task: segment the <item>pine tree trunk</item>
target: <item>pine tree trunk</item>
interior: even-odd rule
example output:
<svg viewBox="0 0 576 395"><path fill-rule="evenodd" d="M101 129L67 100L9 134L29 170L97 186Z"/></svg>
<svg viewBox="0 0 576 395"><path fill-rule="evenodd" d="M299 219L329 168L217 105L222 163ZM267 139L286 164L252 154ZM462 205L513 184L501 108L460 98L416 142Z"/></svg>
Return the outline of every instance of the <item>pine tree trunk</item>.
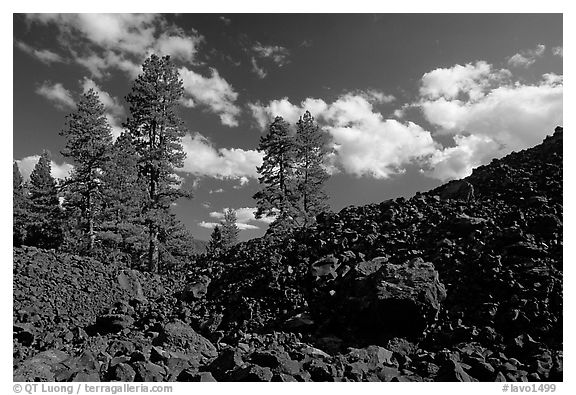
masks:
<svg viewBox="0 0 576 395"><path fill-rule="evenodd" d="M94 223L92 205L91 193L89 192L88 191L87 201L88 233L89 240L88 251L89 252L91 253L93 251L95 242Z"/></svg>
<svg viewBox="0 0 576 395"><path fill-rule="evenodd" d="M90 216L89 221L88 227L89 227L88 231L89 235L89 242L88 251L91 252L93 251L95 243L95 242L94 222L92 216Z"/></svg>
<svg viewBox="0 0 576 395"><path fill-rule="evenodd" d="M152 224L149 231L149 244L148 261L149 271L153 273L157 273L158 271L159 256L158 245L158 232Z"/></svg>

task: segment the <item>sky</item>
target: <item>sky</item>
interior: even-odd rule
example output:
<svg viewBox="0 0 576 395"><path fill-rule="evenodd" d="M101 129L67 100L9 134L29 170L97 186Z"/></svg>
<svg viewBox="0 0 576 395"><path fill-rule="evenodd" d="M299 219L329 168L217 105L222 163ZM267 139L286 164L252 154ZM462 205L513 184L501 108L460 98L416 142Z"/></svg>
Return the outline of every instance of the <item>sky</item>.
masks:
<svg viewBox="0 0 576 395"><path fill-rule="evenodd" d="M429 190L449 180L468 176L473 168L514 151L534 146L563 122L563 19L561 14L101 14L13 14L13 158L27 177L44 148L52 153L54 177L65 178L72 167L60 153L65 143L59 133L82 92L93 87L106 107L113 134L117 137L129 112L125 99L144 59L152 53L171 56L179 71L185 90L180 112L188 133L182 143L188 158L179 173L195 198L177 201L174 211L196 238L207 240L226 208L236 209L243 240L263 235L269 222L255 219L253 194L259 189L256 169L264 156L256 148L271 119L278 115L293 124L308 109L336 149L330 167L332 175L326 186L331 208L337 211L348 205L361 205Z"/></svg>

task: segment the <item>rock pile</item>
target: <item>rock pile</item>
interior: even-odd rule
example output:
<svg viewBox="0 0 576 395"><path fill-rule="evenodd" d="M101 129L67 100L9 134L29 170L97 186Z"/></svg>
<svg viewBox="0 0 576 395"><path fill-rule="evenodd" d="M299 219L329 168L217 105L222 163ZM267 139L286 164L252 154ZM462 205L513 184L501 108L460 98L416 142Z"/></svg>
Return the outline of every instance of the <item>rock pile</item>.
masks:
<svg viewBox="0 0 576 395"><path fill-rule="evenodd" d="M314 229L281 234L275 233L239 245L216 257L207 257L191 265L189 275L154 276L80 257L29 248L14 249L14 380L231 381L562 381L562 129L558 130L537 147L512 154L475 170L471 176L408 199L402 198L320 215Z"/></svg>

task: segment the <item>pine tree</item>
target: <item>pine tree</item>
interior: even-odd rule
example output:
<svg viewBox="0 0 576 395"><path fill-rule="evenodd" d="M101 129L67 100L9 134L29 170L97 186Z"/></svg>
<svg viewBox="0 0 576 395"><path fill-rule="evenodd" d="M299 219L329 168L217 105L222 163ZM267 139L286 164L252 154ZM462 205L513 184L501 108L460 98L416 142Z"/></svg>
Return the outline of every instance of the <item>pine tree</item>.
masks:
<svg viewBox="0 0 576 395"><path fill-rule="evenodd" d="M221 228L222 240L224 248L230 247L236 244L238 240L239 229L236 223L237 221L236 211L232 209L227 209L224 213L224 220L222 221Z"/></svg>
<svg viewBox="0 0 576 395"><path fill-rule="evenodd" d="M267 135L260 139L258 150L264 153L263 164L256 169L260 175L259 180L262 189L252 197L256 200L257 210L254 217L258 218L276 216L276 221L289 223L293 220L295 212L294 199L295 201L294 188L293 169L295 149L293 137L290 133L289 125L280 117L276 117L270 126Z"/></svg>
<svg viewBox="0 0 576 395"><path fill-rule="evenodd" d="M177 219L176 215L172 213L167 217L159 235L160 256L162 264L161 271L166 272L189 264L196 254L193 237L183 223Z"/></svg>
<svg viewBox="0 0 576 395"><path fill-rule="evenodd" d="M95 220L99 215L102 205L102 178L103 170L110 159L112 144L111 130L105 115L105 109L94 90L92 89L82 95L75 112L68 115L65 128L59 133L67 140L62 155L72 160L74 168L69 179L65 181L66 197L66 212L74 216L78 215L79 224L83 234L87 240L87 248L89 252L93 251L96 237L96 227Z"/></svg>
<svg viewBox="0 0 576 395"><path fill-rule="evenodd" d="M110 159L104 168L103 181L103 195L102 229L98 236L108 248L117 249L138 258L146 243L146 228L144 219L142 214L147 195L145 180L139 176L139 157L131 135L124 131L116 140L113 145Z"/></svg>
<svg viewBox="0 0 576 395"><path fill-rule="evenodd" d="M215 255L221 252L224 248L222 233L219 225L216 225L212 231L210 240L207 249L207 253L210 255Z"/></svg>
<svg viewBox="0 0 576 395"><path fill-rule="evenodd" d="M44 151L30 176L29 192L30 200L30 219L27 229L27 244L37 246L43 248L58 248L61 244L63 240L62 221L62 212L59 204L59 200L55 181L51 174L51 162L48 151Z"/></svg>
<svg viewBox="0 0 576 395"><path fill-rule="evenodd" d="M13 162L13 246L21 246L26 241L26 226L28 219L28 201L26 191L24 187L24 182L16 162Z"/></svg>
<svg viewBox="0 0 576 395"><path fill-rule="evenodd" d="M174 173L176 169L182 167L185 156L181 143L185 133L182 122L177 113L177 107L183 94L183 85L176 68L168 56L161 58L152 54L145 62L141 73L134 82L131 93L125 98L130 105L130 116L124 125L133 138L140 158L139 173L145 180L147 187L147 200L144 207L144 212L148 233L148 264L150 272L157 272L159 265L159 235L161 227L169 213L170 205L180 197L190 197L191 195L179 189L179 182Z"/></svg>
<svg viewBox="0 0 576 395"><path fill-rule="evenodd" d="M322 133L319 127L315 122L310 112L306 111L303 117L301 117L297 123L295 142L295 167L296 189L298 193L299 200L298 209L301 222L305 226L314 221L316 215L329 209L327 202L328 198L323 189L324 183L328 180L329 176L324 166L329 151L328 146L328 139L326 134Z"/></svg>

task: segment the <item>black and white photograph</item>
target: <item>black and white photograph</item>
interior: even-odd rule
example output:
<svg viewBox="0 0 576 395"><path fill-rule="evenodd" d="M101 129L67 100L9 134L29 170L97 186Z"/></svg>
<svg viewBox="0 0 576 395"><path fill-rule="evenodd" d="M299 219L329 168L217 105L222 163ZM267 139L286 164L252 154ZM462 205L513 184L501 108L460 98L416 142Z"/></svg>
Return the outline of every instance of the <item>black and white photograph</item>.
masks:
<svg viewBox="0 0 576 395"><path fill-rule="evenodd" d="M197 390L193 382L351 382L411 383L434 382L499 383L488 392L560 392L564 381L563 190L563 13L352 13L308 12L304 7L298 12L195 13L12 13L12 65L12 229L12 382L6 393L35 393L146 392L173 392L167 383L186 383L186 394Z"/></svg>

